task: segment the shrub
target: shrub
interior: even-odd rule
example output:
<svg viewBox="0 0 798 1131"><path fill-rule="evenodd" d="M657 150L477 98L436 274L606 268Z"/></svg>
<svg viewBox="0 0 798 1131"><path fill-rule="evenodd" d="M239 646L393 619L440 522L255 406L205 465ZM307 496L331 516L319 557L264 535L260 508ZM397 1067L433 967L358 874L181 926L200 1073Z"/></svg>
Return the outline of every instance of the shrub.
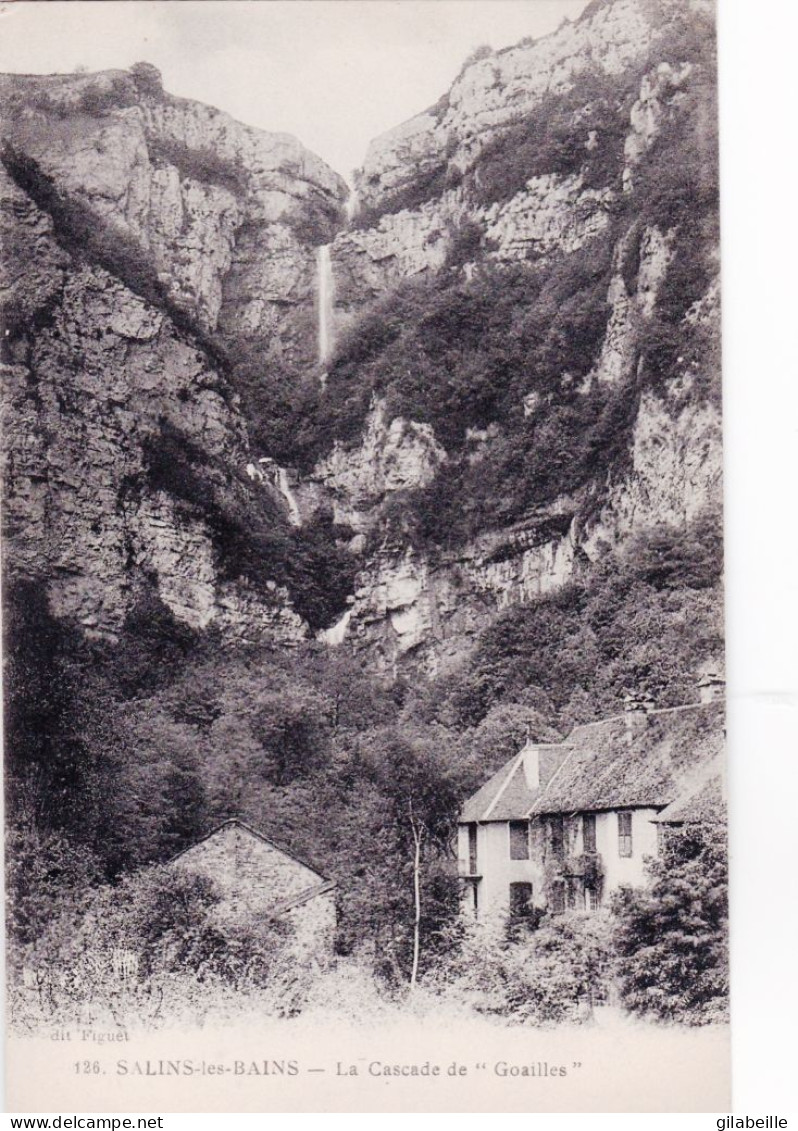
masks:
<svg viewBox="0 0 798 1131"><path fill-rule="evenodd" d="M727 862L725 824L719 820L702 825L692 825L667 833L662 857L650 863L651 889L624 888L613 898L613 911L616 918L615 945L619 959L620 992L623 1003L632 1013L691 1024L700 1024L725 1019L728 1007Z"/></svg>
<svg viewBox="0 0 798 1131"><path fill-rule="evenodd" d="M468 1003L479 1012L498 1015L514 1022L538 1026L588 1020L596 1003L604 1000L608 995L612 971L612 954L609 925L603 916L567 914L556 917L544 917L541 927L513 925L490 919L460 924L452 953L438 970L429 974L424 984L445 995L452 994Z"/></svg>
<svg viewBox="0 0 798 1131"><path fill-rule="evenodd" d="M483 246L484 233L481 225L474 220L464 220L457 227L451 235L444 266L451 269L456 269L478 258Z"/></svg>
<svg viewBox="0 0 798 1131"><path fill-rule="evenodd" d="M127 75L115 75L111 80L101 79L89 85L81 92L77 105L77 111L96 116L100 116L112 110L131 106L136 104L136 86Z"/></svg>
<svg viewBox="0 0 798 1131"><path fill-rule="evenodd" d="M221 992L251 995L266 987L280 987L273 1003L277 1010L290 996L288 945L291 937L290 923L261 915L256 922L237 921L219 913L219 896L210 879L174 868L153 866L124 877L118 884L89 889L82 915L51 916L43 933L22 952L22 959L37 980L36 999L17 992L11 1017L36 1024L73 1023L87 1016L111 1018L117 1027L157 1022L166 998L179 985L179 1004L190 1007L196 1019ZM114 959L124 952L136 958L136 970L123 979ZM169 1001L170 1020L174 1020L175 1002Z"/></svg>
<svg viewBox="0 0 798 1131"><path fill-rule="evenodd" d="M353 219L351 226L356 230L376 226L382 216L419 208L423 204L440 198L446 190L456 184L459 174L454 168L450 170L448 158L434 163L428 168L416 173L412 180L392 192L383 194L376 203L370 206L362 204Z"/></svg>
<svg viewBox="0 0 798 1131"><path fill-rule="evenodd" d="M161 98L163 94L163 85L161 73L155 65L145 62L137 62L128 69L139 91L156 98Z"/></svg>

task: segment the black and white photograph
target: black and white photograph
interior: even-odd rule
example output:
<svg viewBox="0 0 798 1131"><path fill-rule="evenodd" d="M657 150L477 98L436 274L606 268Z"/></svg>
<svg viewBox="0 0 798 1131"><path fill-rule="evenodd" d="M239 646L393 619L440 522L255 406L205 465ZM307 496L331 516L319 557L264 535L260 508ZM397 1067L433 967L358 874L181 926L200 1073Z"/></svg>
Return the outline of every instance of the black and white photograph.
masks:
<svg viewBox="0 0 798 1131"><path fill-rule="evenodd" d="M718 125L715 8L711 0L191 0L102 3L3 4L10 32L0 48L0 325L2 329L2 558L8 1103L13 1111L726 1111L730 1085Z"/></svg>

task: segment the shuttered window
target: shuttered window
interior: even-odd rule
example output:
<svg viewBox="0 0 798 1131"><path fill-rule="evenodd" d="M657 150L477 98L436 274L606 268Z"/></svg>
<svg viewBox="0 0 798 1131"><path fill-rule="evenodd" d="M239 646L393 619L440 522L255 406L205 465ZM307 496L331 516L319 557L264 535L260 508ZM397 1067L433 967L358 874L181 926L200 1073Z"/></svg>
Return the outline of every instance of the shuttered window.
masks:
<svg viewBox="0 0 798 1131"><path fill-rule="evenodd" d="M558 859L562 859L564 852L564 826L562 816L552 816L550 820L551 847L553 855Z"/></svg>
<svg viewBox="0 0 798 1131"><path fill-rule="evenodd" d="M510 860L529 860L529 824L525 821L510 821L509 828Z"/></svg>
<svg viewBox="0 0 798 1131"><path fill-rule="evenodd" d="M618 816L619 852L619 857L630 857L633 855L632 834L632 812L620 812Z"/></svg>

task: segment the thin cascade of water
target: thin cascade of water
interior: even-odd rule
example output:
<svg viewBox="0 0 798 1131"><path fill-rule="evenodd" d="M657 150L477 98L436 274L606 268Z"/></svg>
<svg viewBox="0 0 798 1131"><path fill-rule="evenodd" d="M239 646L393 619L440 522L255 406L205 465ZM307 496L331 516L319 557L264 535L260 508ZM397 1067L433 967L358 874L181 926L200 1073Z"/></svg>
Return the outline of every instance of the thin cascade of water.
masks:
<svg viewBox="0 0 798 1131"><path fill-rule="evenodd" d="M334 647L340 645L346 637L349 624L353 611L350 607L334 625L327 629L319 632L318 638L328 645Z"/></svg>
<svg viewBox="0 0 798 1131"><path fill-rule="evenodd" d="M301 514L293 492L290 486L287 473L285 469L281 467L278 469L277 484L278 489L285 500L288 508L289 516L292 525L297 526L301 526Z"/></svg>

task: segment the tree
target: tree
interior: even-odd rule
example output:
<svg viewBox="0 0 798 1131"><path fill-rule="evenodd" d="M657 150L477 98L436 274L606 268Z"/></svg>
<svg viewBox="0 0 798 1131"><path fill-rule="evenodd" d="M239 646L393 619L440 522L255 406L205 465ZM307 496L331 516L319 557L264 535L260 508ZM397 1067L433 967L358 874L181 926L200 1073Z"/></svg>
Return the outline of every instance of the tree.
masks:
<svg viewBox="0 0 798 1131"><path fill-rule="evenodd" d="M422 941L440 927L441 912L445 918L448 910L445 890L439 893L440 905L425 909L425 890L439 871L436 866L448 853L461 797L458 780L447 759L447 735L432 728L399 730L391 728L369 735L371 769L376 778L379 792L388 801L387 824L397 860L399 881L404 887L402 900L404 927L410 941L409 979L411 988L415 988L420 968Z"/></svg>
<svg viewBox="0 0 798 1131"><path fill-rule="evenodd" d="M667 833L662 857L648 865L652 883L646 889L623 888L614 896L612 908L616 918L615 946L619 959L619 982L623 1004L633 1013L694 1024L724 1019L728 1006L727 867L725 822L716 820Z"/></svg>

